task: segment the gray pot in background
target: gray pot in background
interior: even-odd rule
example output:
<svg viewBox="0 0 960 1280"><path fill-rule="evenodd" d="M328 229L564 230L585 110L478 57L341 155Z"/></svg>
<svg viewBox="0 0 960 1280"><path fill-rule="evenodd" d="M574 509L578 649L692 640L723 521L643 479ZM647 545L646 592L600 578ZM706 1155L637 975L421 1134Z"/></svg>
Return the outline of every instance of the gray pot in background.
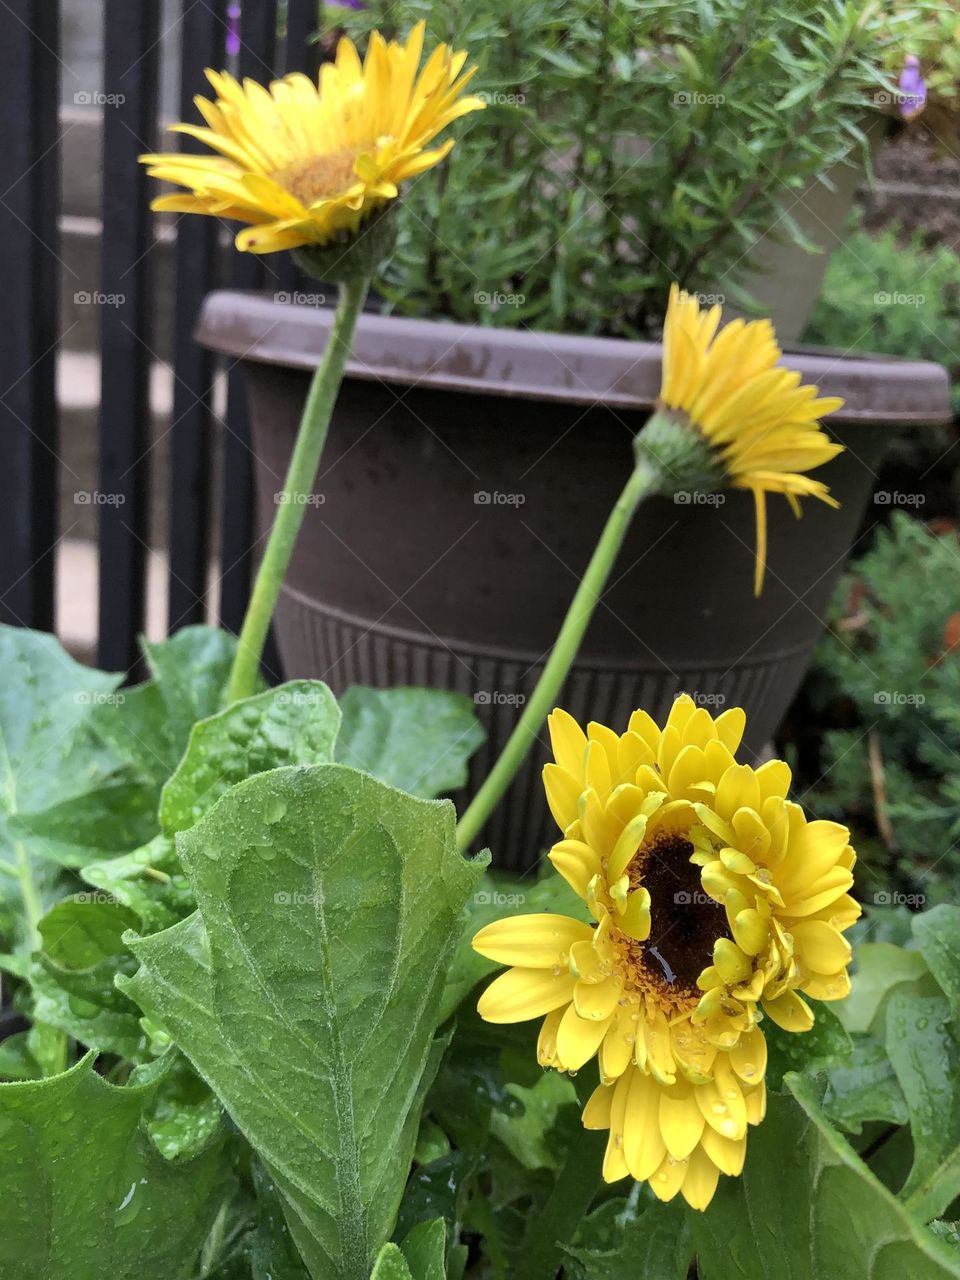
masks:
<svg viewBox="0 0 960 1280"><path fill-rule="evenodd" d="M470 792L478 786L502 747L540 671L605 519L630 470L632 438L645 422L660 387L660 345L364 316L361 320L316 485L278 608L277 635L287 678L322 677L338 693L351 684L431 686L458 690L473 698L489 738L471 764ZM583 723L596 719L622 729L635 706L662 718L678 692L686 690L714 711L737 703L748 711L747 751L756 753L769 741L804 676L832 593L863 515L886 446L895 428L949 420L948 377L938 365L807 352L788 360L827 395L842 395L847 405L828 422L848 451L817 472L843 504L839 512L809 501L798 523L782 499L770 498L769 563L764 593L753 598L754 518L752 497L743 493L649 501L638 513L559 702ZM208 298L198 329L202 343L243 363L249 384L260 529L271 523L308 385L330 331L329 309L276 303L257 295L219 291ZM483 833L498 865L520 869L532 865L554 837L539 778L548 751L545 734Z"/></svg>

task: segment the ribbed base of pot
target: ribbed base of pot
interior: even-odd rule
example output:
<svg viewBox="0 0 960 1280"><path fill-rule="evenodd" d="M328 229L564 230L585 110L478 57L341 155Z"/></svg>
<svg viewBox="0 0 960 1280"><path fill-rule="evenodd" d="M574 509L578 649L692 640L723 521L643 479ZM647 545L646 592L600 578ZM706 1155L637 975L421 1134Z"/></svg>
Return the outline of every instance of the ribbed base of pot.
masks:
<svg viewBox="0 0 960 1280"><path fill-rule="evenodd" d="M435 637L411 635L367 620L348 617L285 588L278 609L278 634L286 679L307 677L324 679L338 695L355 683L380 688L415 686L452 689L471 698L488 737L471 762L468 786L454 798L459 813L491 769L507 740L525 699L532 693L543 666L536 655L473 649ZM642 707L662 722L678 692L687 692L714 714L729 706L742 706L748 714L748 734L743 759L759 753L771 736L800 683L810 656L809 644L721 669L644 666L633 660L629 669L577 661L557 701L583 725L594 719L623 731L634 708ZM494 865L520 872L536 867L543 853L559 836L544 800L540 771L551 757L546 730L483 832L481 843L492 850Z"/></svg>

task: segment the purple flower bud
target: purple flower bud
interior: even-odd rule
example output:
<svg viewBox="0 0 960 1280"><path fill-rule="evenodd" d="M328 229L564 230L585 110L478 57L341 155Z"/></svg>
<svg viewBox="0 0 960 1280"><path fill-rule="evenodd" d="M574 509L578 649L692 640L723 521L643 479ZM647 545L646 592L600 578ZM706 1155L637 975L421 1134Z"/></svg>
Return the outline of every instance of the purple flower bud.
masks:
<svg viewBox="0 0 960 1280"><path fill-rule="evenodd" d="M241 46L240 30L241 8L240 3L235 1L229 4L226 11L227 17L227 28L225 44L225 51L228 57L235 57L239 54Z"/></svg>
<svg viewBox="0 0 960 1280"><path fill-rule="evenodd" d="M925 83L921 75L919 57L911 54L906 57L904 69L900 76L898 102L900 114L907 121L914 119L922 112L926 104L927 92Z"/></svg>

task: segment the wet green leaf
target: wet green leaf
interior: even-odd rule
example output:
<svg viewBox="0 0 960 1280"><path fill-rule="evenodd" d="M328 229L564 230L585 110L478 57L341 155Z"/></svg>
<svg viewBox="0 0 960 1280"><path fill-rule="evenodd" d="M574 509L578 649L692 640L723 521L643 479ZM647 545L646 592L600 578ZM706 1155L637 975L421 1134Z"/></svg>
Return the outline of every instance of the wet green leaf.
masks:
<svg viewBox="0 0 960 1280"><path fill-rule="evenodd" d="M942 1280L960 1276L960 1264L873 1175L845 1140L829 1125L818 1102L815 1084L808 1078L789 1073L783 1082L793 1097L772 1095L766 1120L749 1134L746 1165L740 1179L722 1177L713 1201L705 1214L692 1214L701 1280L903 1280Z"/></svg>
<svg viewBox="0 0 960 1280"><path fill-rule="evenodd" d="M326 685L318 681L294 681L241 701L193 726L185 756L163 790L160 809L161 825L168 836L189 828L232 786L260 772L288 765L305 765L331 762L341 717L335 700Z"/></svg>
<svg viewBox="0 0 960 1280"><path fill-rule="evenodd" d="M901 1125L907 1123L908 1111L902 1090L883 1043L872 1037L859 1035L854 1037L852 1053L846 1060L829 1066L826 1072L827 1090L823 1100L824 1112L831 1122L848 1132L859 1134L865 1121Z"/></svg>
<svg viewBox="0 0 960 1280"><path fill-rule="evenodd" d="M954 1020L960 1024L960 908L947 905L941 905L913 917L913 935L934 977L949 1001Z"/></svg>
<svg viewBox="0 0 960 1280"><path fill-rule="evenodd" d="M640 1213L624 1210L625 1201L614 1202L613 1212L605 1205L591 1214L591 1219L605 1219L605 1228L601 1230L597 1221L592 1225L588 1218L584 1225L584 1234L609 1241L609 1247L570 1246L566 1251L575 1261L583 1280L624 1280L626 1276L654 1277L658 1280L685 1280L694 1250L688 1215L682 1203L676 1200L665 1205L647 1204Z"/></svg>
<svg viewBox="0 0 960 1280"><path fill-rule="evenodd" d="M366 1280L375 1255L389 1235L408 1174L425 1091L433 1077L443 1045L435 1040L441 991L463 903L479 881L480 866L466 862L454 851L452 807L414 799L344 766L328 765L263 773L234 788L179 841L180 853L196 894L198 913L163 933L131 941L143 967L124 987L152 1017L165 1024L271 1171L283 1198L293 1237L313 1276Z"/></svg>
<svg viewBox="0 0 960 1280"><path fill-rule="evenodd" d="M3 1229L0 1233L0 1272L6 1280L169 1280L187 1278L222 1198L229 1170L222 1133L193 1160L170 1162L161 1157L144 1130L143 1117L161 1078L121 1089L108 1084L94 1072L92 1054L67 1073L49 1079L0 1086L0 1197L3 1203Z"/></svg>
<svg viewBox="0 0 960 1280"><path fill-rule="evenodd" d="M779 1090L783 1075L789 1071L810 1073L843 1060L851 1053L853 1045L850 1036L830 1006L821 1002L816 1004L814 1026L806 1033L789 1033L778 1027L769 1019L764 1022L763 1029L768 1048L769 1059L766 1077L768 1086Z"/></svg>
<svg viewBox="0 0 960 1280"><path fill-rule="evenodd" d="M895 990L887 1005L887 1052L906 1099L915 1160L901 1194L908 1206L925 1222L939 1216L960 1193L960 1091L957 1086L956 1066L960 1058L960 1042L951 1019L950 1005L944 996L923 997Z"/></svg>
<svg viewBox="0 0 960 1280"><path fill-rule="evenodd" d="M485 737L468 697L446 691L414 688L380 690L357 686L348 689L340 700L343 721L336 749L336 759L416 796L431 798L456 790L467 781L467 761Z"/></svg>
<svg viewBox="0 0 960 1280"><path fill-rule="evenodd" d="M913 984L910 989L931 989L929 970L922 954L918 951L907 950L889 943L863 943L855 950L856 968L852 978L851 992L845 999L836 1003L833 1008L848 1032L857 1033L873 1032L882 1036L885 1029L885 1003L891 991L899 985L905 983Z"/></svg>

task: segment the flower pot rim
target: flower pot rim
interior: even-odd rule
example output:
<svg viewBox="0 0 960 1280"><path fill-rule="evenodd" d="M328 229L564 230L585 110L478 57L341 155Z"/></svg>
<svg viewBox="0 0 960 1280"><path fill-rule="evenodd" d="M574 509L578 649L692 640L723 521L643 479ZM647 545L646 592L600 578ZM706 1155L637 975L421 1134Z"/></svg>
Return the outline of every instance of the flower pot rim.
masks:
<svg viewBox="0 0 960 1280"><path fill-rule="evenodd" d="M507 328L490 328L366 313L359 320L347 377L454 392L551 401L644 412L652 410L661 384L661 343ZM841 396L846 403L829 421L885 425L939 425L952 421L947 371L936 363L798 347L786 352L785 363L830 396ZM206 296L194 334L204 347L236 359L310 371L316 367L333 323L332 308L276 300L274 296L239 290L217 290Z"/></svg>

